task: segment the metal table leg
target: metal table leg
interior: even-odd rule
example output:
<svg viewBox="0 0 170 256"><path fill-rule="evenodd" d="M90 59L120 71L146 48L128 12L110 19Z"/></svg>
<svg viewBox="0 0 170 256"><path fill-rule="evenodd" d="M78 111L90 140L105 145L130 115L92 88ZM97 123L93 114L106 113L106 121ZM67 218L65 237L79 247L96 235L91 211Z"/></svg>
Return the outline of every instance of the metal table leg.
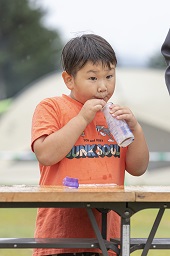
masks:
<svg viewBox="0 0 170 256"><path fill-rule="evenodd" d="M90 220L95 233L99 243L100 247L100 248L102 251L103 256L108 256L108 254L104 241L98 226L94 215L91 208L86 208L87 210L88 215Z"/></svg>
<svg viewBox="0 0 170 256"><path fill-rule="evenodd" d="M121 217L121 242L120 255L123 256L129 256L130 254L130 218L129 214L130 215L128 211L127 211L123 214L127 215L127 218Z"/></svg>
<svg viewBox="0 0 170 256"><path fill-rule="evenodd" d="M164 208L161 208L158 213L152 228L148 238L146 242L145 246L141 255L141 256L145 256L147 255L153 240L159 225L165 210Z"/></svg>

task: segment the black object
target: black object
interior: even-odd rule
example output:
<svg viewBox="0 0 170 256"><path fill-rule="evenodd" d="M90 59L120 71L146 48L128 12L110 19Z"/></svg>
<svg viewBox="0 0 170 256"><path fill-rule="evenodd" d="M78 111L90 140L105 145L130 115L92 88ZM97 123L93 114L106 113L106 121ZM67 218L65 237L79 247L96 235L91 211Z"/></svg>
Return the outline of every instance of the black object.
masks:
<svg viewBox="0 0 170 256"><path fill-rule="evenodd" d="M170 28L169 31L163 44L161 48L162 55L163 55L167 64L167 68L165 72L165 81L170 95Z"/></svg>

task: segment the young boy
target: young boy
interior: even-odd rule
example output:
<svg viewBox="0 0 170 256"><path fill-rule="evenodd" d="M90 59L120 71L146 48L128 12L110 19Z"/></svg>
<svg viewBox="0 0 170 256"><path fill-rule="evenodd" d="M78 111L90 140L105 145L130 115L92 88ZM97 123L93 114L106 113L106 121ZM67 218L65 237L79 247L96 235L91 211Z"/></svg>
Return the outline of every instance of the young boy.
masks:
<svg viewBox="0 0 170 256"><path fill-rule="evenodd" d="M114 50L106 40L99 36L92 34L87 34L74 38L67 43L62 52L63 71L62 76L65 83L70 91L70 95L63 95L59 97L48 98L39 103L34 113L32 127L32 149L35 153L40 165L41 178L40 179L40 185L62 185L63 179L67 176L78 178L80 184L109 183L114 183L120 185L124 185L124 180L125 170L134 176L138 176L143 174L147 168L148 162L148 150L142 128L129 108L117 105L113 105L110 111L115 118L126 120L135 137L134 141L127 147L121 148L117 145L115 141L110 139L107 125L103 114L101 110L109 100L113 94L115 89L115 71L117 62ZM46 238L68 237L73 238L91 238L96 236L93 231L85 209L44 209L40 208L38 212L36 226L35 237ZM82 251L86 255L92 255L100 250L86 249L35 249L34 256L74 253L80 254ZM120 225L118 216L112 211L108 215L108 237L118 237ZM101 224L101 213L96 210L94 212L99 228Z"/></svg>

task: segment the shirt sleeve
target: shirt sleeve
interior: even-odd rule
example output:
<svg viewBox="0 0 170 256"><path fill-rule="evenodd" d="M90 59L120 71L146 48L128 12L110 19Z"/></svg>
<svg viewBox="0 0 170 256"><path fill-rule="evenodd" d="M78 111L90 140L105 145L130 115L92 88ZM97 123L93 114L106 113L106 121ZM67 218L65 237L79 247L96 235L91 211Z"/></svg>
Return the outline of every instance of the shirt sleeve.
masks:
<svg viewBox="0 0 170 256"><path fill-rule="evenodd" d="M60 113L59 109L52 99L48 98L40 102L37 106L34 112L32 120L31 140L31 148L33 152L33 144L35 141L37 139L44 135L48 135L47 136L60 129L60 121L59 123L60 118L59 117Z"/></svg>

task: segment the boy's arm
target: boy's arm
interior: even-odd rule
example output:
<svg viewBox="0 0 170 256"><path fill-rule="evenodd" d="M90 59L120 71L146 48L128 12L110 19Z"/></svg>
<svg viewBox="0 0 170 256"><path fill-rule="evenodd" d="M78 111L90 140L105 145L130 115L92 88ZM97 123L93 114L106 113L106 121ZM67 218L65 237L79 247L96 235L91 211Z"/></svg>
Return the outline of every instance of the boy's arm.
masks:
<svg viewBox="0 0 170 256"><path fill-rule="evenodd" d="M43 165L52 165L57 163L65 157L70 151L74 145L77 140L80 136L86 127L93 119L97 111L101 110L105 103L103 100L98 99L94 99L92 100L88 100L83 106L78 115L73 118L64 126L59 130L47 136L45 135L39 138L35 141L33 145L33 149L39 162Z"/></svg>
<svg viewBox="0 0 170 256"><path fill-rule="evenodd" d="M135 138L133 142L128 146L128 148L126 156L126 168L127 172L131 174L131 175L138 176L142 175L146 170L148 166L149 158L149 153L145 138L141 127L138 122L136 125L136 127L133 131L134 136Z"/></svg>

